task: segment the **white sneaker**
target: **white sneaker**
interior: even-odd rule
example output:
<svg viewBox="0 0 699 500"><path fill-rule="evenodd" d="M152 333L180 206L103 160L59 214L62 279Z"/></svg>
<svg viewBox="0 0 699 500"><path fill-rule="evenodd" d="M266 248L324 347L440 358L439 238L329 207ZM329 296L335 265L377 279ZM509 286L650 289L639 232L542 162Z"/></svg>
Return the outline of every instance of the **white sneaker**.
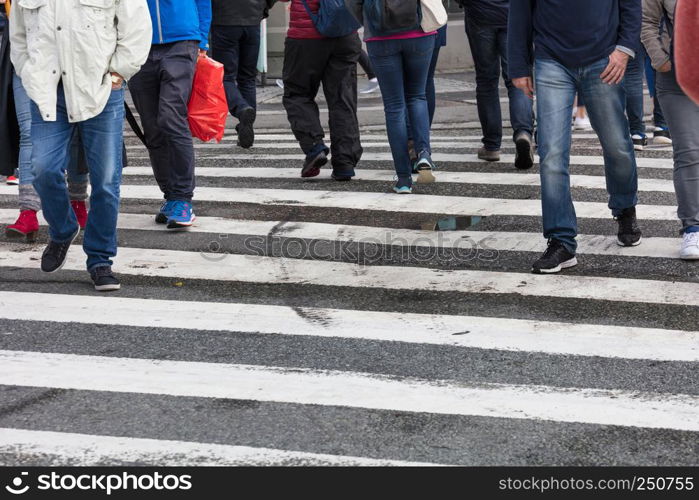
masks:
<svg viewBox="0 0 699 500"><path fill-rule="evenodd" d="M660 128L662 127L655 127L653 131L653 143L661 144L665 144L669 145L673 143L668 129Z"/></svg>
<svg viewBox="0 0 699 500"><path fill-rule="evenodd" d="M574 130L592 130L591 123L588 116L586 116L582 118L576 116L574 123Z"/></svg>
<svg viewBox="0 0 699 500"><path fill-rule="evenodd" d="M690 232L684 234L680 254L680 258L684 260L699 260L699 232Z"/></svg>
<svg viewBox="0 0 699 500"><path fill-rule="evenodd" d="M279 88L284 89L284 83L282 79L276 79L276 84Z"/></svg>
<svg viewBox="0 0 699 500"><path fill-rule="evenodd" d="M379 84L377 78L374 78L369 80L366 86L362 88L359 92L361 94L367 94L372 93L379 89Z"/></svg>

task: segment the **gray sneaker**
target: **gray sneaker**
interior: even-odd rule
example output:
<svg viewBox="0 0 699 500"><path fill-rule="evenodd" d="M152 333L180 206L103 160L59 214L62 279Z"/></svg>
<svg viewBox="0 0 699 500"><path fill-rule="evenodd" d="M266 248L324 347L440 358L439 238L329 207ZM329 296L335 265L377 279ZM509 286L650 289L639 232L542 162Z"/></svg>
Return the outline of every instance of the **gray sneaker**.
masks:
<svg viewBox="0 0 699 500"><path fill-rule="evenodd" d="M478 158L484 160L493 162L496 161L500 161L500 150L488 150L483 147L478 150Z"/></svg>

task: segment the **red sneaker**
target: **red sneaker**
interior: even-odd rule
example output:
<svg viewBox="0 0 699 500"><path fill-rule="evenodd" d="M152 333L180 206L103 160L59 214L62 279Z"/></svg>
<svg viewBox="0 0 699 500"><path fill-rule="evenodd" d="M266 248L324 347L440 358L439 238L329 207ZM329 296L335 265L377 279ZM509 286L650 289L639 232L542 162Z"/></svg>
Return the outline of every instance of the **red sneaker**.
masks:
<svg viewBox="0 0 699 500"><path fill-rule="evenodd" d="M76 216L78 222L81 229L84 229L86 225L88 216L88 212L85 200L83 201L71 200L71 205Z"/></svg>
<svg viewBox="0 0 699 500"><path fill-rule="evenodd" d="M6 178L6 184L11 185L17 185L19 184L19 180L16 176L12 175Z"/></svg>
<svg viewBox="0 0 699 500"><path fill-rule="evenodd" d="M25 237L28 242L34 242L38 233L39 227L36 211L30 210L23 210L15 223L6 227L6 236L13 238Z"/></svg>

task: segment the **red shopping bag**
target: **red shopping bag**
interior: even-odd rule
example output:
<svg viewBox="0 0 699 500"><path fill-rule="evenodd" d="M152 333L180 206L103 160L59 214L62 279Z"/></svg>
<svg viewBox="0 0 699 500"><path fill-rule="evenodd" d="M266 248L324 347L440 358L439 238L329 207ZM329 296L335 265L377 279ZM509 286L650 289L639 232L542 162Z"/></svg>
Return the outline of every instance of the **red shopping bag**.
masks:
<svg viewBox="0 0 699 500"><path fill-rule="evenodd" d="M223 65L206 56L200 56L197 62L192 91L188 106L188 117L190 129L193 136L207 142L214 138L219 142L223 139L228 110L227 100L223 84L224 69Z"/></svg>

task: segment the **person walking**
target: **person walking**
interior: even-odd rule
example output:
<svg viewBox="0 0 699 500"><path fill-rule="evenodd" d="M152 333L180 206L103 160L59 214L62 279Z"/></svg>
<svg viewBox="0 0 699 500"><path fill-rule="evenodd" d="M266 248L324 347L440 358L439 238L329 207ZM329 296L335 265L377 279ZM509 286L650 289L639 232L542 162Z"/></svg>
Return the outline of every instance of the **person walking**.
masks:
<svg viewBox="0 0 699 500"><path fill-rule="evenodd" d="M250 148L254 143L254 124L256 117L256 86L257 64L260 47L260 22L268 16L269 10L277 0L212 0L211 46L212 58L224 65L224 85L230 112L239 122L236 126L239 147Z"/></svg>
<svg viewBox="0 0 699 500"><path fill-rule="evenodd" d="M124 81L136 73L147 57L151 32L145 0L116 1L99 9L76 0L45 0L39 3L14 6L11 13L11 56L16 71L31 101L32 168L35 176L33 184L39 196L49 228L50 240L41 257L41 270L47 272L57 272L64 264L69 250L80 229L71 205L65 179L65 168L73 135L78 131L85 150L91 186L90 208L82 246L87 256L87 267L97 291L118 290L121 284L111 271L112 259L117 253L117 222L119 207L122 160L124 110Z"/></svg>
<svg viewBox="0 0 699 500"><path fill-rule="evenodd" d="M301 177L308 178L319 175L321 167L326 164L330 152L332 167L332 178L338 181L349 181L355 174L355 168L361 157L362 151L357 114L357 66L361 50L361 43L356 32L341 37L331 38L325 37L318 32L307 10L315 14L320 10L320 0L280 0L290 2L290 21L285 42L283 74L284 89L283 102L291 128L302 150L306 156L301 171ZM328 106L331 147L327 147L324 141L324 132L315 100L321 83Z"/></svg>
<svg viewBox="0 0 699 500"><path fill-rule="evenodd" d="M20 132L19 151L19 178L16 183L20 186L18 199L20 212L16 222L5 227L5 233L8 238L23 238L28 242L33 242L38 234L39 226L37 212L41 210L41 204L39 196L33 186L34 176L31 161L32 148L31 137L31 101L14 69L12 76L13 94L16 114ZM80 228L84 230L87 220L87 186L88 178L87 173L82 167L84 163L84 152L76 135L71 146L70 160L67 169L67 178L70 203ZM0 0L0 5L5 5L10 9L10 0Z"/></svg>
<svg viewBox="0 0 699 500"><path fill-rule="evenodd" d="M129 82L129 88L142 122L145 138L155 178L164 196L164 201L155 219L155 223L166 224L168 229L176 230L189 228L196 219L192 203L195 186L195 160L193 142L188 122L188 103L191 93L197 58L208 50L208 41L211 16L211 0L148 0L153 37L151 49L146 62L141 69Z"/></svg>
<svg viewBox="0 0 699 500"><path fill-rule="evenodd" d="M673 56L673 28L675 21L676 0L643 0L642 41L651 60L653 68L657 71L655 85L658 98L668 124L672 139L674 165L673 176L678 205L677 213L682 225L681 231L682 239L679 258L689 260L699 260L699 133L699 105L690 99L677 82ZM664 36L658 37L658 27L663 21L667 24Z"/></svg>
<svg viewBox="0 0 699 500"><path fill-rule="evenodd" d="M589 0L585 2L569 2L562 0L519 0L511 3L508 30L509 71L515 85L532 98L536 89L543 223L544 237L548 239L548 248L532 267L534 273L553 273L577 265L576 252L577 221L570 188L569 168L571 136L570 118L576 90L582 95L593 127L602 145L610 210L618 225L617 243L622 246L640 245L642 234L636 219L637 189L637 166L625 111L625 97L622 83L628 60L635 55L640 34L641 9L640 0ZM534 83L530 61L534 61ZM571 25L578 27L575 31L568 30Z"/></svg>
<svg viewBox="0 0 699 500"><path fill-rule="evenodd" d="M435 38L435 43L427 75L426 94L430 128L432 125L436 109L436 90L434 78L441 48L447 45L447 26L445 25L438 29ZM412 130L408 119L408 148L410 160L413 167L413 173L418 173L415 169L415 165L418 159L412 134ZM406 109L406 115L409 116L409 113Z"/></svg>
<svg viewBox="0 0 699 500"><path fill-rule="evenodd" d="M651 60L643 46L641 47L644 54L645 66L645 72L649 93L653 103L653 123L654 127L652 140L654 145L672 145L672 140L665 117L658 99L655 82L656 82L656 71L652 66Z"/></svg>
<svg viewBox="0 0 699 500"><path fill-rule="evenodd" d="M435 182L430 145L430 121L426 94L428 73L434 52L436 32L425 33L420 26L420 8L418 0L409 0L400 4L385 4L383 9L372 8L377 0L346 0L347 6L364 27L364 36L372 66L378 79L384 105L387 132L397 177L393 190L399 194L412 194L412 172L417 172L419 183ZM418 161L411 163L408 146L408 119ZM390 29L387 17L406 20ZM396 13L390 9L400 9ZM386 19L380 17L386 14Z"/></svg>
<svg viewBox="0 0 699 500"><path fill-rule="evenodd" d="M516 148L515 167L519 169L530 169L534 162L534 150L533 139L534 127L533 104L522 91L513 85L508 67L507 43L509 0L458 0L465 10L465 28L476 72L476 96L478 113L483 135L483 147L478 150L478 158L488 161L499 161L502 138L502 120L499 90L499 83L501 74L507 89L509 104L510 122L513 129L513 140Z"/></svg>
<svg viewBox="0 0 699 500"><path fill-rule="evenodd" d="M638 48L635 52L635 57L629 59L623 85L626 97L626 113L629 121L630 133L635 151L643 151L647 145L648 141L645 130L644 113L643 78L645 70L644 52L641 47L639 38Z"/></svg>

